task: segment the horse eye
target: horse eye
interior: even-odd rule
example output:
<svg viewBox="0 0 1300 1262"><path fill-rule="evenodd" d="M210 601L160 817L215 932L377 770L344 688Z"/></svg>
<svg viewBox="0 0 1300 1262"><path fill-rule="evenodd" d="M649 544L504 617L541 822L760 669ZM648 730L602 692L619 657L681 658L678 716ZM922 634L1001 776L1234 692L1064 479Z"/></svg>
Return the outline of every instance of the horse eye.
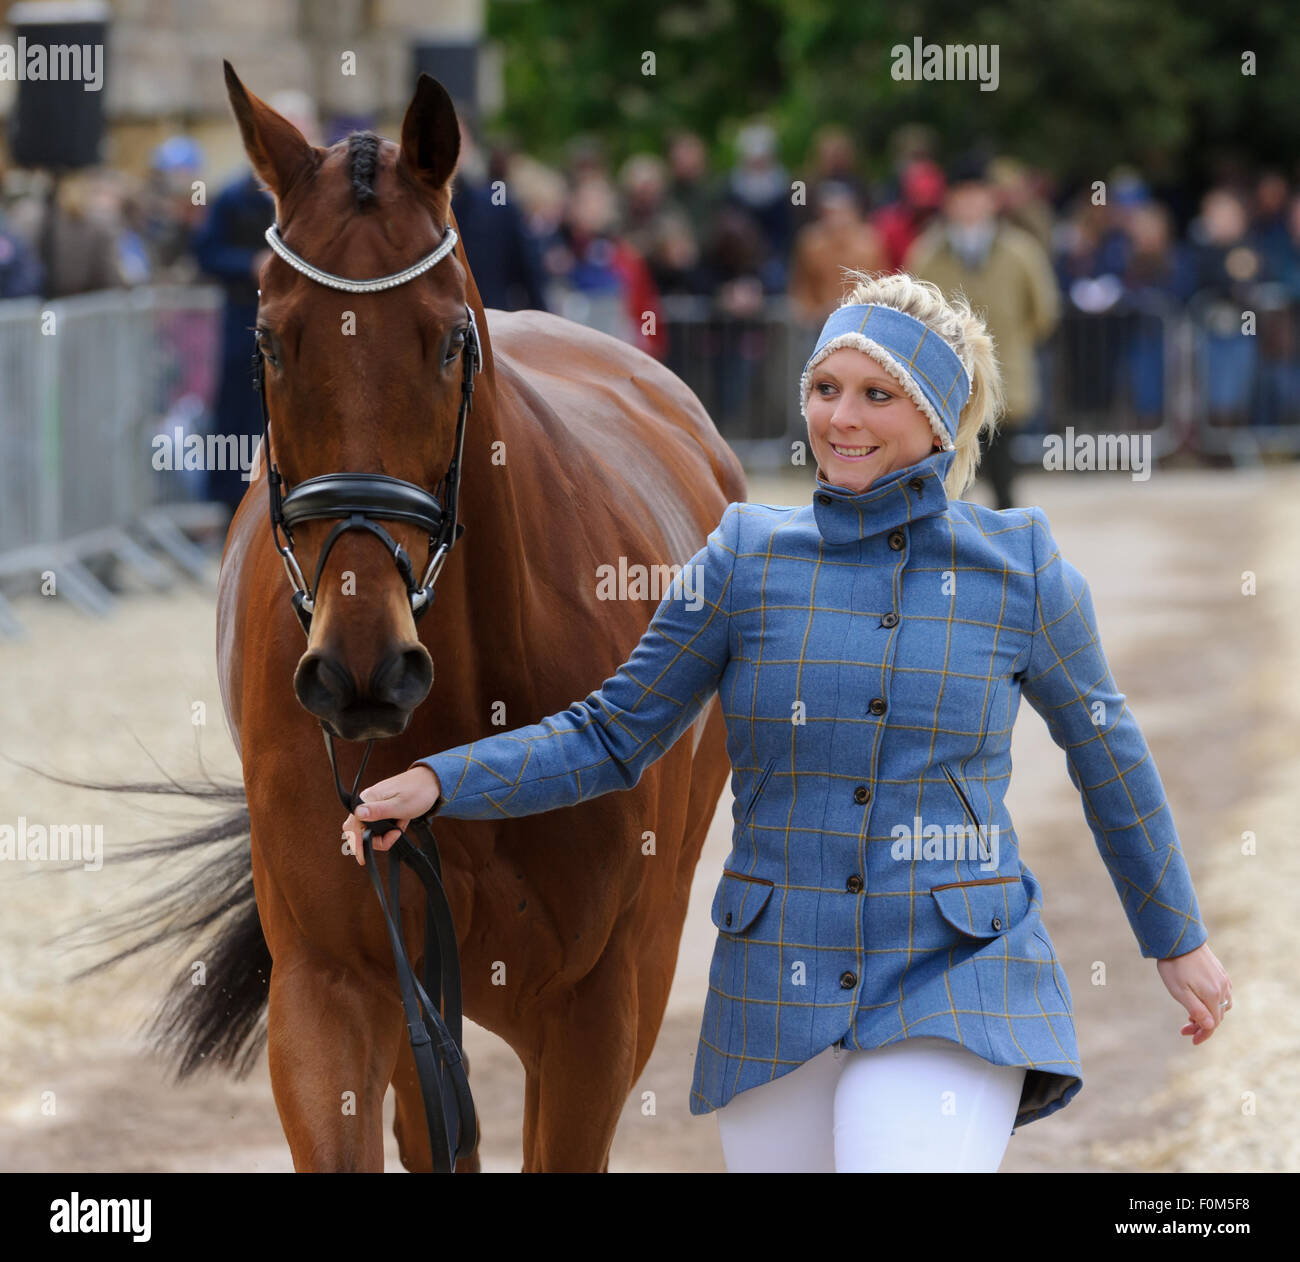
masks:
<svg viewBox="0 0 1300 1262"><path fill-rule="evenodd" d="M267 361L274 366L278 366L278 361L273 351L269 331L258 327L255 331L256 341L259 349Z"/></svg>
<svg viewBox="0 0 1300 1262"><path fill-rule="evenodd" d="M451 363L461 352L465 346L468 331L466 327L461 327L454 332L444 363Z"/></svg>

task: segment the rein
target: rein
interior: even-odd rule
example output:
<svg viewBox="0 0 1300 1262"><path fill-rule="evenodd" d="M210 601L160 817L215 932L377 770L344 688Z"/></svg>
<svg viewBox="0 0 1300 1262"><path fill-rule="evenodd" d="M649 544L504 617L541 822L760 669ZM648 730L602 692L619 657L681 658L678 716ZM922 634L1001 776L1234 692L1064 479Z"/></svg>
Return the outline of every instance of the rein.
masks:
<svg viewBox="0 0 1300 1262"><path fill-rule="evenodd" d="M329 552L344 531L365 529L383 541L407 589L413 617L417 621L432 605L435 583L448 552L466 528L458 520L458 498L466 418L472 406L474 377L482 368L482 353L473 309L466 304L468 322L462 357L461 398L452 458L435 494L416 484L374 473L333 473L307 479L284 494L285 482L273 460L263 355L260 346L253 355L253 384L260 400L272 536L293 589L292 607L308 637L316 596ZM421 844L412 844L405 831L389 851L387 898L373 849L373 837L398 828L396 819L372 821L362 832L363 857L384 918L394 956L398 986L425 1110L434 1173L453 1173L456 1161L472 1152L478 1137L477 1117L463 1060L461 979L457 939L442 877L439 853L427 816L410 822ZM437 248L406 270L370 280L352 280L316 268L285 244L274 224L264 234L274 253L297 271L319 284L352 293L378 292L401 285L429 271L454 248L458 234L448 225ZM424 983L413 974L401 933L400 879L402 862L411 868L425 888ZM294 551L292 529L301 521L338 518L320 551L312 586L308 587ZM374 518L408 521L423 527L429 534L429 561L418 583L407 552ZM357 791L375 740L367 741L352 788L347 790L340 777L332 735L322 719L321 728L339 801L352 814L361 801Z"/></svg>

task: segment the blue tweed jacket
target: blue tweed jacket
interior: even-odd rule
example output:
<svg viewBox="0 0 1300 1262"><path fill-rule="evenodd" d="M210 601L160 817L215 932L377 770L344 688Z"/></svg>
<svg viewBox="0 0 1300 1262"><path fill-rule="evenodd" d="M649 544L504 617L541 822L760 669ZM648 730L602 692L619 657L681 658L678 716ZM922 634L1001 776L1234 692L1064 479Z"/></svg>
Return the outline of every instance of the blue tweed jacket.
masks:
<svg viewBox="0 0 1300 1262"><path fill-rule="evenodd" d="M854 494L821 480L806 507L734 502L661 604L626 664L584 700L531 726L489 736L426 758L444 789L433 814L467 818L516 817L569 805L637 783L645 768L678 741L716 691L724 710L735 797L732 848L711 905L716 937L690 1102L695 1115L722 1107L738 1092L784 1075L831 1044L865 1050L921 1035L949 1038L996 1064L1028 1067L1016 1126L1046 1116L1067 1104L1082 1086L1069 986L1041 917L1043 899L1003 801L1009 781L1011 731L1023 693L1065 752L1070 779L1143 956L1160 959L1192 950L1208 938L1157 768L1102 652L1087 581L1060 553L1041 507L995 510L947 497L943 481L955 454L941 451Z"/></svg>

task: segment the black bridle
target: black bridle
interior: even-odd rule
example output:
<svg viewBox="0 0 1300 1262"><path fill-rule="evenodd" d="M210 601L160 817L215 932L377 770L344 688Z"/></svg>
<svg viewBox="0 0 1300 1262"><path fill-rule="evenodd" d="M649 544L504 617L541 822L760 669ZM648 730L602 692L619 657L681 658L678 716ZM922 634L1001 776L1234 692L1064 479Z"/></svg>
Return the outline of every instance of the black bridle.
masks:
<svg viewBox="0 0 1300 1262"><path fill-rule="evenodd" d="M263 353L260 345L253 355L253 381L260 400L263 427L262 450L266 468L273 539L294 590L291 606L308 636L319 585L330 549L346 530L365 529L383 541L407 589L413 618L417 621L432 605L435 583L448 552L466 528L456 520L466 418L472 405L473 380L483 363L474 310L466 304L468 322L462 356L461 396L452 458L435 494L412 482L372 473L337 473L308 478L284 494L285 482L272 457ZM422 842L417 848L404 833L390 849L387 899L377 868L372 839L398 827L395 819L372 821L362 832L363 857L384 917L394 955L400 994L425 1109L434 1173L453 1172L456 1160L473 1152L478 1136L477 1118L463 1061L461 980L457 940L442 877L438 848L426 816L410 823ZM274 224L265 233L269 245L289 266L322 285L352 293L378 292L403 284L429 270L454 248L458 234L448 225L437 248L411 267L388 276L359 281L321 271L287 247ZM405 861L425 887L424 981L417 980L406 956L400 921L400 869ZM312 585L308 588L294 551L293 528L303 521L338 519L321 548ZM407 521L422 527L429 535L429 560L418 583L407 552L375 519ZM331 732L322 719L321 727L339 801L352 814L361 801L357 793L374 741L368 740L351 791L341 781Z"/></svg>

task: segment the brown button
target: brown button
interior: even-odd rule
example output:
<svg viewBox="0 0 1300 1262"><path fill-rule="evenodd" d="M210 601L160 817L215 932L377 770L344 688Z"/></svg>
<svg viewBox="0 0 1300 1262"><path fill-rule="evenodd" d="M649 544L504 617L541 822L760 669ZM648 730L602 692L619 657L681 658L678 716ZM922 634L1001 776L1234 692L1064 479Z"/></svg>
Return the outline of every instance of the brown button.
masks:
<svg viewBox="0 0 1300 1262"><path fill-rule="evenodd" d="M731 912L727 912L725 916L725 924L729 926L732 922L733 917Z"/></svg>
<svg viewBox="0 0 1300 1262"><path fill-rule="evenodd" d="M920 492L924 490L924 484L922 478L913 478L909 485L913 491Z"/></svg>
<svg viewBox="0 0 1300 1262"><path fill-rule="evenodd" d="M846 883L846 891L854 893L859 893L863 887L863 881L861 876L855 873L848 877Z"/></svg>
<svg viewBox="0 0 1300 1262"><path fill-rule="evenodd" d="M883 616L881 625L891 628L897 624L899 620L898 616L895 612L890 611Z"/></svg>
<svg viewBox="0 0 1300 1262"><path fill-rule="evenodd" d="M817 498L819 503L825 505L832 503L832 498L828 495L824 494L819 494Z"/></svg>
<svg viewBox="0 0 1300 1262"><path fill-rule="evenodd" d="M877 698L872 699L869 705L870 712L875 715L881 715L885 713L887 707L885 701L881 698Z"/></svg>
<svg viewBox="0 0 1300 1262"><path fill-rule="evenodd" d="M858 785L854 791L854 799L857 804L865 804L870 800L871 794L871 789L864 785Z"/></svg>
<svg viewBox="0 0 1300 1262"><path fill-rule="evenodd" d="M846 971L841 974L840 981L841 988L850 989L856 984L857 979L855 974L851 971Z"/></svg>
<svg viewBox="0 0 1300 1262"><path fill-rule="evenodd" d="M888 544L891 549L897 551L901 551L905 545L905 537L901 531L893 531L888 538Z"/></svg>

